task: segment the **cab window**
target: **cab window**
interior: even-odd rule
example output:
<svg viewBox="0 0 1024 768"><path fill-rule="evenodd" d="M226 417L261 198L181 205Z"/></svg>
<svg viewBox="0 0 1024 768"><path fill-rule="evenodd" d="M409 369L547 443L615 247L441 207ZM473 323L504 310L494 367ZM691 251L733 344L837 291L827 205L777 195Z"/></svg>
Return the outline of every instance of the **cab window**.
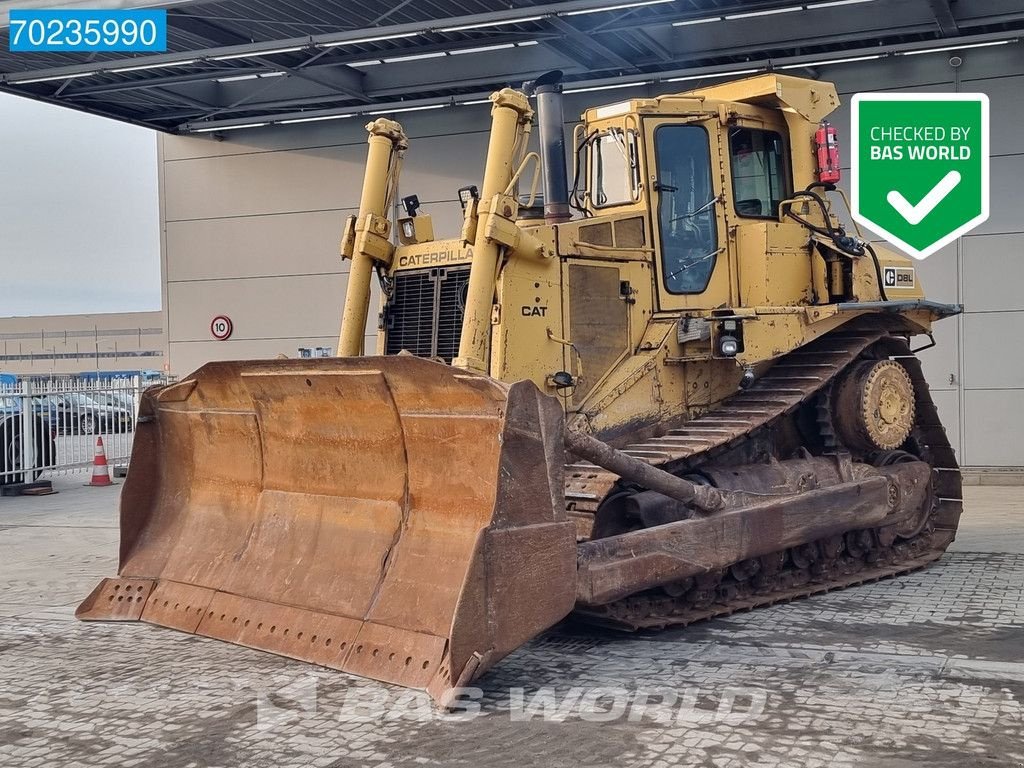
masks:
<svg viewBox="0 0 1024 768"><path fill-rule="evenodd" d="M592 177L593 203L595 207L607 207L632 203L639 199L639 168L637 160L637 140L635 132L618 129L598 135L594 141L592 153Z"/></svg>
<svg viewBox="0 0 1024 768"><path fill-rule="evenodd" d="M729 131L729 146L735 211L740 217L757 218L776 218L779 204L789 196L788 174L786 170L784 144L780 134L773 131L735 127Z"/></svg>
<svg viewBox="0 0 1024 768"><path fill-rule="evenodd" d="M658 210L663 278L666 289L673 294L703 293L711 279L719 251L717 237L716 212L717 197L713 189L708 134L702 127L686 125L662 125L655 130L655 149L657 169Z"/></svg>

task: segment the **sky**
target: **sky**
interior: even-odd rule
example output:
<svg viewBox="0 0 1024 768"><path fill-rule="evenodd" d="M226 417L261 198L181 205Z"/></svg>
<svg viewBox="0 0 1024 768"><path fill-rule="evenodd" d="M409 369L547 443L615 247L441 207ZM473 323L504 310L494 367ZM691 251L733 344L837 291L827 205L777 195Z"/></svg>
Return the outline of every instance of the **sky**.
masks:
<svg viewBox="0 0 1024 768"><path fill-rule="evenodd" d="M150 130L6 94L0 93L0 316L92 313L158 310L161 302L156 134Z"/></svg>

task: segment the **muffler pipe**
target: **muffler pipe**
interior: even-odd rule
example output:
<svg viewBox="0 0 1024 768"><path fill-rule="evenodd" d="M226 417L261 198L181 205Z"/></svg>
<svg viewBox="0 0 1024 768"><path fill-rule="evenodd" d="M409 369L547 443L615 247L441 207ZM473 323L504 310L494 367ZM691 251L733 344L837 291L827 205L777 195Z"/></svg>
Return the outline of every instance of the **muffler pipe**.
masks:
<svg viewBox="0 0 1024 768"><path fill-rule="evenodd" d="M723 495L718 489L690 482L626 454L591 436L573 429L566 429L564 435L565 447L574 454L594 464L645 487L707 512L719 510L724 506Z"/></svg>
<svg viewBox="0 0 1024 768"><path fill-rule="evenodd" d="M570 217L568 198L568 174L565 149L563 101L561 80L563 72L556 70L543 75L530 84L536 98L541 152L545 221L550 224L568 221Z"/></svg>

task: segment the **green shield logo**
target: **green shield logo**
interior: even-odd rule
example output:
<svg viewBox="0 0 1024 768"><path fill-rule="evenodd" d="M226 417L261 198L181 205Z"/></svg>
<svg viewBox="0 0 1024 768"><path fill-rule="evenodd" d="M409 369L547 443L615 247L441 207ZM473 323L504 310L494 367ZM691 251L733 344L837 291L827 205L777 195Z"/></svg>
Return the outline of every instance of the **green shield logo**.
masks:
<svg viewBox="0 0 1024 768"><path fill-rule="evenodd" d="M916 259L923 259L989 218L989 103L986 94L865 93L855 95L852 102L852 214L857 222L875 231Z"/></svg>

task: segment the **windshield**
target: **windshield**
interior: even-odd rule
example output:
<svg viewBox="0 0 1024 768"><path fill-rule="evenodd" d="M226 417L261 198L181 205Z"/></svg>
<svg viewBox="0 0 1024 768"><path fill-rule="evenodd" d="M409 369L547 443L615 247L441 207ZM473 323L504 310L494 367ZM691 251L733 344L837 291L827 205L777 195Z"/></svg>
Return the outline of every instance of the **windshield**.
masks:
<svg viewBox="0 0 1024 768"><path fill-rule="evenodd" d="M717 258L716 198L712 183L708 134L700 126L664 125L657 128L655 135L659 198L658 210L662 251L663 280L668 291L677 294L703 293L709 283Z"/></svg>

